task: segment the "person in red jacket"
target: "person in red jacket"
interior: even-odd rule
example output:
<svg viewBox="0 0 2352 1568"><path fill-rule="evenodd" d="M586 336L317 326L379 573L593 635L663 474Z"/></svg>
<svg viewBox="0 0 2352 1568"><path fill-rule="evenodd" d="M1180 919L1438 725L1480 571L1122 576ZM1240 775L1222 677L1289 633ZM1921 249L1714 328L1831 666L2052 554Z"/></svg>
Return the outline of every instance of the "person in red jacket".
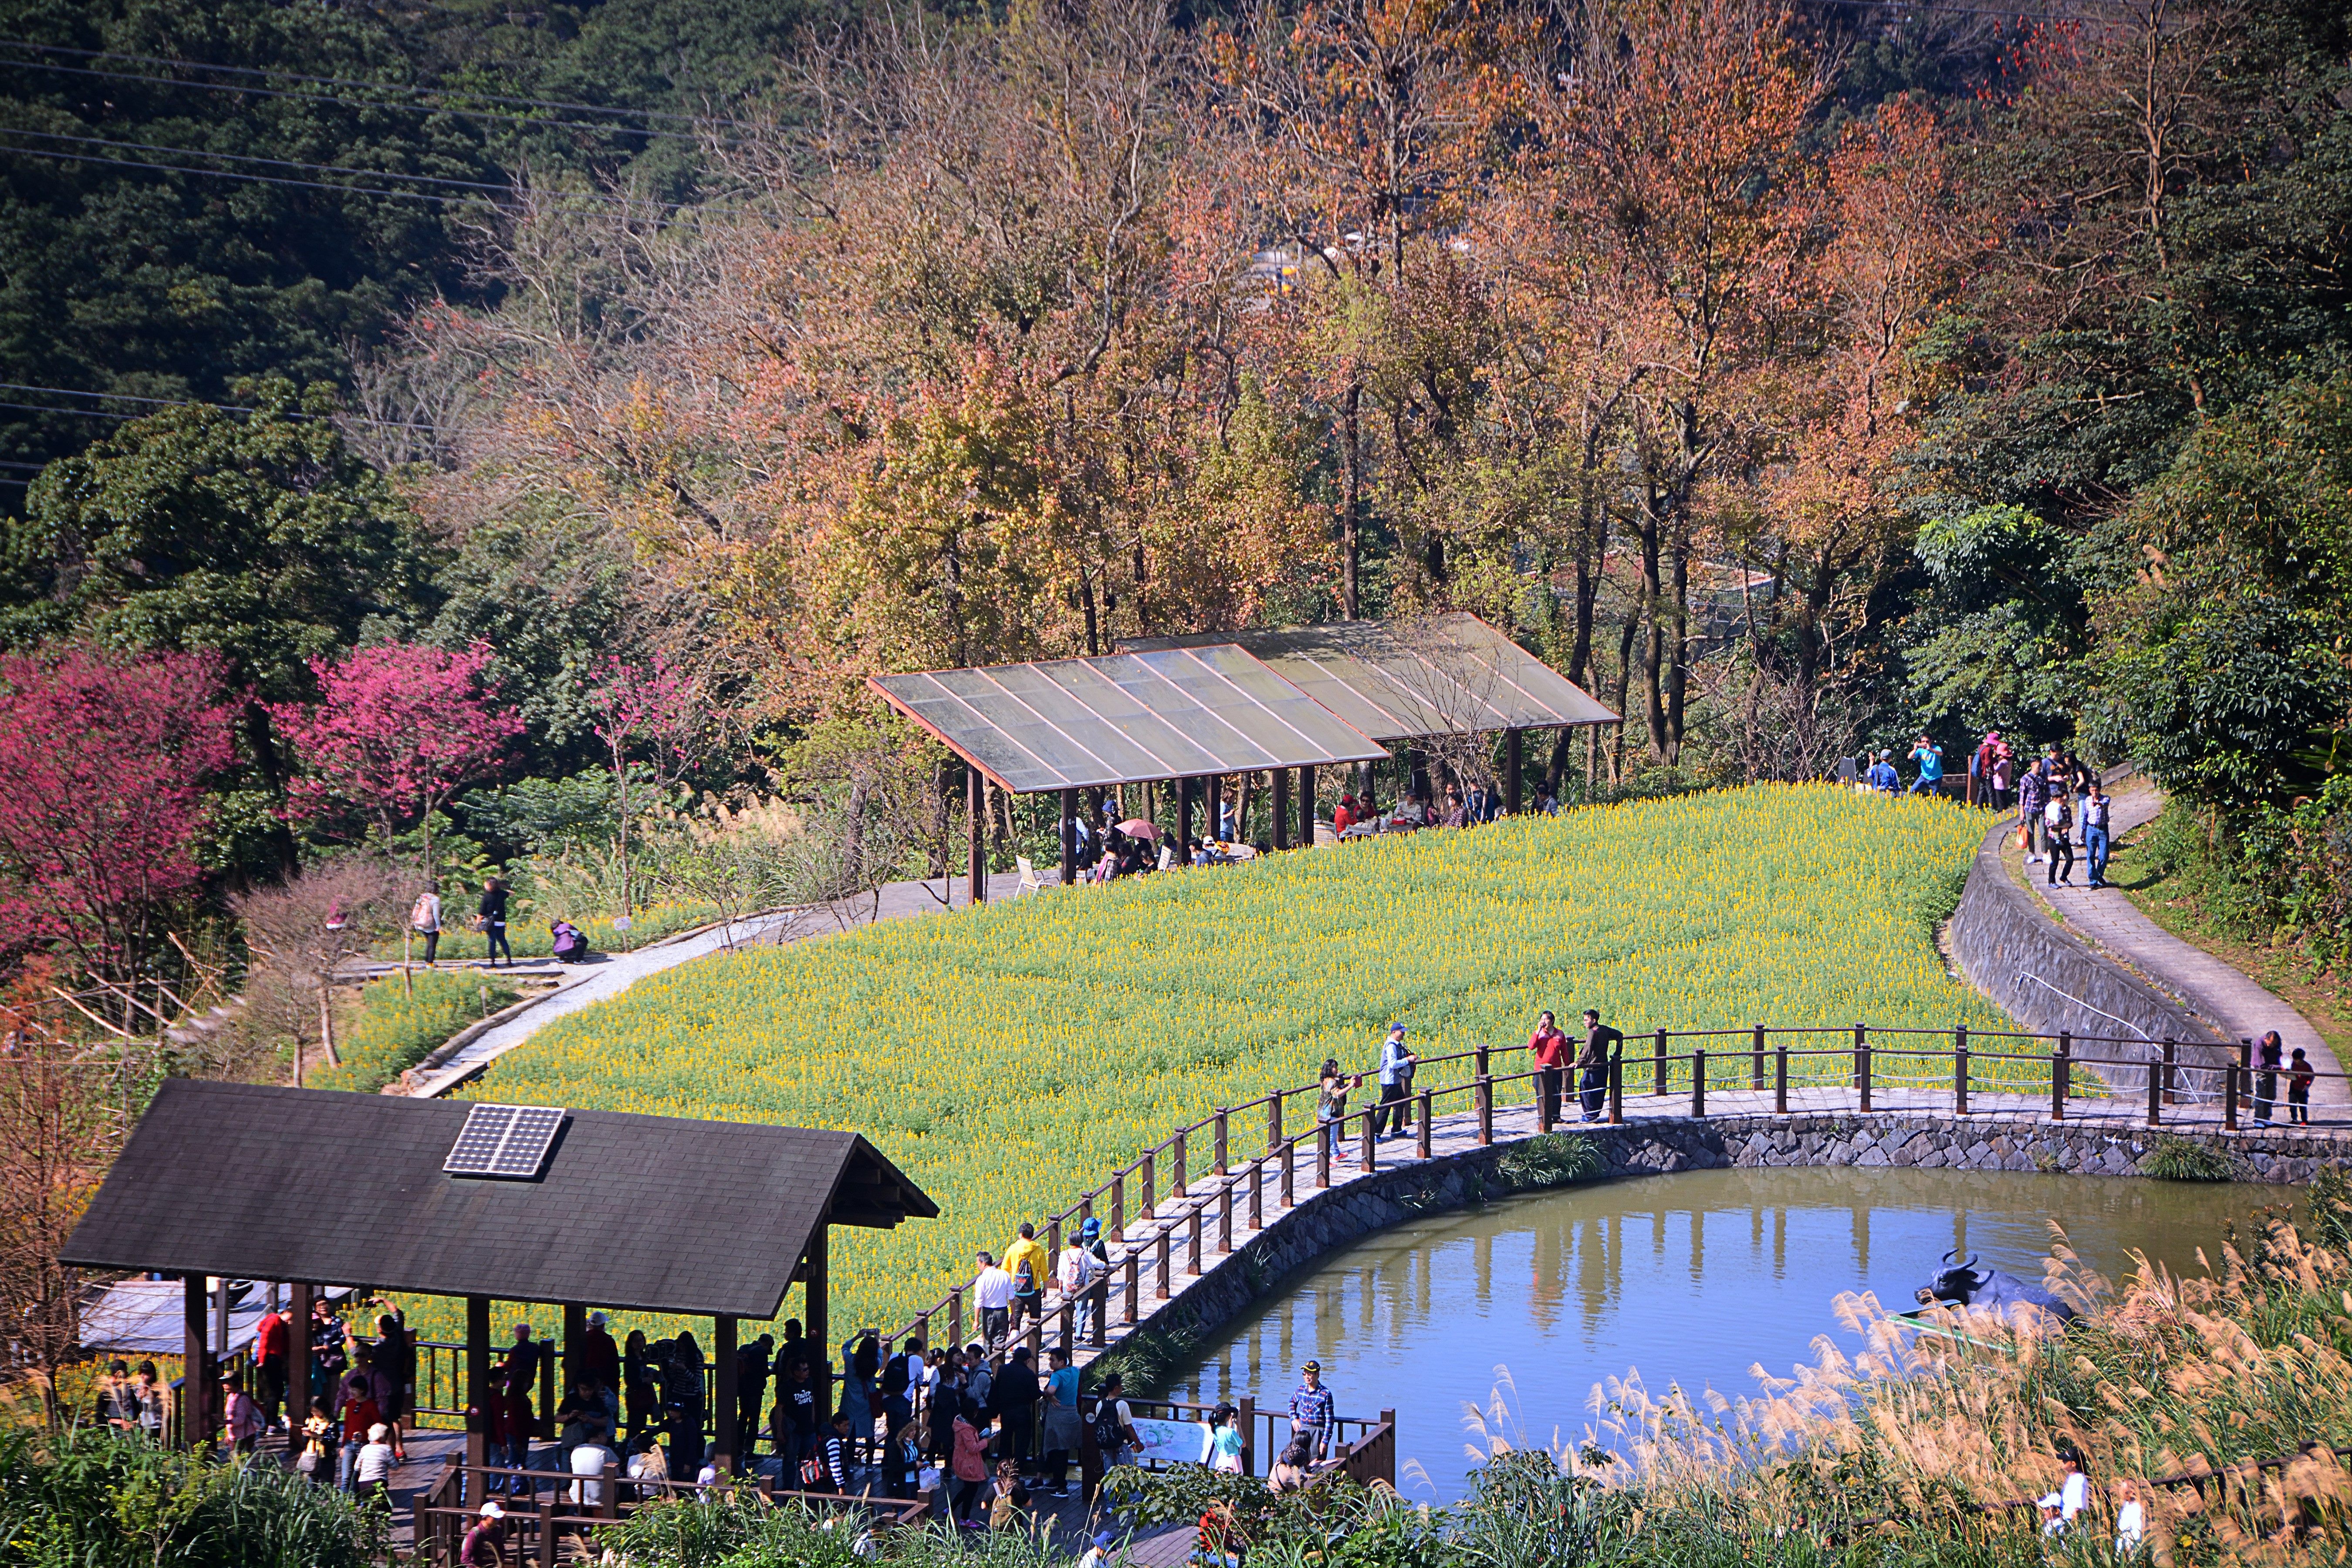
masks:
<svg viewBox="0 0 2352 1568"><path fill-rule="evenodd" d="M290 1337L288 1318L274 1306L258 1321L253 1348L260 1410L268 1431L283 1431L282 1405L288 1388L287 1359Z"/></svg>
<svg viewBox="0 0 2352 1568"><path fill-rule="evenodd" d="M1567 1037L1557 1026L1552 1011L1541 1011L1528 1047L1538 1069L1538 1089L1541 1104L1540 1116L1545 1125L1556 1124L1560 1110L1561 1071L1570 1061L1570 1047Z"/></svg>

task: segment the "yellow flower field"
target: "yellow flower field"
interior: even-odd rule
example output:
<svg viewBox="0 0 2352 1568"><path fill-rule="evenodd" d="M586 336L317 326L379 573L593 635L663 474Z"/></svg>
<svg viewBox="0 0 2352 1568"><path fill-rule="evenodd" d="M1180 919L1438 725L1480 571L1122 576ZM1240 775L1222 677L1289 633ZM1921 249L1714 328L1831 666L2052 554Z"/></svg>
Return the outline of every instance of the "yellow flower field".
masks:
<svg viewBox="0 0 2352 1568"><path fill-rule="evenodd" d="M1550 1006L1569 1026L1587 1005L1625 1030L1799 1024L2011 1027L1995 1009L1944 970L1931 931L1954 904L1986 817L1948 802L1877 799L1824 786L1756 786L1293 853L1244 866L1158 876L886 924L787 947L712 956L640 982L625 995L559 1021L503 1059L470 1092L486 1099L860 1130L941 1203L943 1218L884 1233L836 1233L835 1325L892 1327L967 1273L975 1247L1001 1251L1017 1220L1055 1207L1182 1121L1312 1076L1325 1055L1367 1068L1390 1020L1405 1020L1423 1053L1524 1042L1537 1010ZM1234 1125L1236 1149L1258 1146L1265 1126L1258 1119Z"/></svg>

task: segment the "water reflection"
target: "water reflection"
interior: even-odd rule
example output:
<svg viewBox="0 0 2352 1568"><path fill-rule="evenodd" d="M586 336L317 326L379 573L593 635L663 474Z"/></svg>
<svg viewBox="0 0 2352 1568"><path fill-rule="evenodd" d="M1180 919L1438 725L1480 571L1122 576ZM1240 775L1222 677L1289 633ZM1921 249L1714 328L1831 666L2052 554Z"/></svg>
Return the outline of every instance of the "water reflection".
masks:
<svg viewBox="0 0 2352 1568"><path fill-rule="evenodd" d="M2037 1279L2055 1219L2090 1266L2120 1279L2137 1248L2182 1272L2197 1269L2197 1248L2217 1243L2222 1220L2284 1198L2282 1189L1948 1171L1825 1169L1695 1173L1577 1189L1414 1222L1357 1244L1276 1296L1210 1349L1177 1392L1203 1400L1247 1393L1276 1407L1286 1399L1304 1359L1318 1358L1346 1415L1401 1411L1401 1457L1419 1460L1441 1497L1459 1495L1470 1464L1461 1429L1464 1405L1489 1400L1499 1366L1512 1373L1521 1428L1529 1441L1580 1436L1593 1385L1637 1368L1649 1387L1751 1393L1756 1364L1780 1375L1811 1358L1814 1337L1830 1332L1853 1346L1831 1308L1838 1292L1871 1289L1899 1310L1948 1248Z"/></svg>

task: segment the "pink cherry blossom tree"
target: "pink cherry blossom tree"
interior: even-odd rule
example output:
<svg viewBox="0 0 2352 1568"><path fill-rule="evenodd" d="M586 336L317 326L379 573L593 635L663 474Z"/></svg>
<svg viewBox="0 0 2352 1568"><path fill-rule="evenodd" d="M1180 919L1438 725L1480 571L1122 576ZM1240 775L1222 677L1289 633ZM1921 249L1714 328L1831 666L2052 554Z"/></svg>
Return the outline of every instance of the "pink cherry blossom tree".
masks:
<svg viewBox="0 0 2352 1568"><path fill-rule="evenodd" d="M617 851L624 916L633 912L628 839L630 816L629 767L632 757L653 763L657 780L666 784L682 777L702 728L705 705L698 680L672 665L666 655L657 655L650 669L609 659L603 680L589 693L589 707L596 716L593 730L608 748L615 778L618 832Z"/></svg>
<svg viewBox="0 0 2352 1568"><path fill-rule="evenodd" d="M339 662L311 661L321 696L318 704L273 704L271 715L306 772L288 788L290 812L317 818L341 806L368 816L388 845L402 826L414 821L423 832L423 859L428 876L433 867L431 817L460 790L496 770L523 722L511 710L499 705L484 677L493 655L485 644L457 652L433 647L393 644L356 649Z"/></svg>
<svg viewBox="0 0 2352 1568"><path fill-rule="evenodd" d="M118 658L87 647L68 647L0 657L0 958L15 959L47 947L81 971L133 989L163 932L156 922L167 905L202 879L194 847L205 821L204 783L233 759L232 711L223 700L219 662L208 654Z"/></svg>

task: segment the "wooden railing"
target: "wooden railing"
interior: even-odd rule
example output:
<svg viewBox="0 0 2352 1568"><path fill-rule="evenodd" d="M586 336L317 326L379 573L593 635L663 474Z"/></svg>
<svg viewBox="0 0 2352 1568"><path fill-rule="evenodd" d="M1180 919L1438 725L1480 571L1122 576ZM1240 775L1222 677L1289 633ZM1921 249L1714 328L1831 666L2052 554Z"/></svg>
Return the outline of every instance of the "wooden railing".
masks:
<svg viewBox="0 0 2352 1568"><path fill-rule="evenodd" d="M1853 1026L1646 1031L1625 1035L1606 1067L1605 1080L1587 1092L1573 1064L1555 1069L1557 1098L1542 1093L1546 1068L1496 1072L1528 1046L1486 1047L1420 1058L1402 1120L1417 1131L1412 1158L1431 1159L1432 1121L1459 1110L1475 1112L1478 1144L1492 1144L1496 1110L1535 1101L1538 1132L1584 1114L1589 1091L1593 1120L1622 1123L1629 1102L1654 1116L1794 1115L1820 1111L1931 1110L1960 1116L1993 1112L2132 1119L2152 1128L2188 1121L2239 1128L2263 1077L2252 1065L2252 1042L2241 1042L2237 1062L2199 1061L2178 1042L2105 1037ZM1043 1223L1047 1256L1058 1260L1066 1236L1087 1218L1100 1220L1108 1273L1094 1289L1090 1330L1077 1332L1078 1305L1049 1280L1043 1314L1014 1335L1042 1358L1050 1320L1059 1342L1104 1346L1114 1313L1122 1327L1140 1321L1146 1290L1155 1302L1172 1296L1176 1272L1202 1274L1210 1255L1232 1252L1235 1229L1261 1230L1268 1204L1290 1207L1302 1183L1325 1189L1347 1142L1360 1172L1376 1169L1382 1156L1373 1128L1383 1108L1359 1100L1343 1122L1314 1127L1317 1083L1276 1089L1175 1129ZM890 1332L884 1342L966 1343L968 1287L958 1286ZM2270 1102L2274 1120L2284 1120L2287 1085L2281 1070ZM2127 1101L2109 1077L2145 1084ZM1239 1152L1243 1137L1255 1144L1262 1118L1265 1147Z"/></svg>

